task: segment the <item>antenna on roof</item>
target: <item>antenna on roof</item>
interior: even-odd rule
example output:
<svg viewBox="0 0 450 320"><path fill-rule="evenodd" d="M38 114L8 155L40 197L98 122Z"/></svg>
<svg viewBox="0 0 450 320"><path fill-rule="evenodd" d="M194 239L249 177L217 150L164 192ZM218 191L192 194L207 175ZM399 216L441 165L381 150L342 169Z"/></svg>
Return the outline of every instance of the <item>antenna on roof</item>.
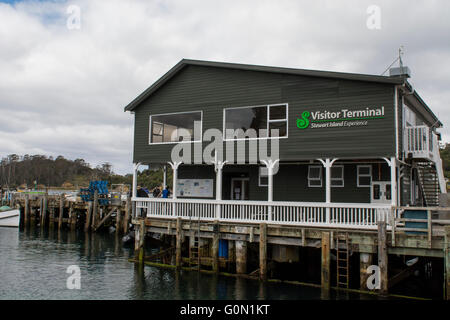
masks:
<svg viewBox="0 0 450 320"><path fill-rule="evenodd" d="M389 72L389 76L392 77L400 76L401 77L410 78L410 74L411 74L410 70L407 66L403 66L402 56L404 53L404 47L400 45L398 52L398 56L391 64L381 75L382 77L388 70ZM398 60L399 62L399 67L392 67Z"/></svg>

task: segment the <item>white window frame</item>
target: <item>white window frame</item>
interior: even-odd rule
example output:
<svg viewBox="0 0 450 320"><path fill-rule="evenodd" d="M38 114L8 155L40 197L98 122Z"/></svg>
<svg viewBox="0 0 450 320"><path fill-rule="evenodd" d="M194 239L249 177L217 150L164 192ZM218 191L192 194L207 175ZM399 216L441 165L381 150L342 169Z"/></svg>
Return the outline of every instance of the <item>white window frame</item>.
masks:
<svg viewBox="0 0 450 320"><path fill-rule="evenodd" d="M277 104L260 105L237 107L223 108L223 141L231 141L248 140L271 139L281 139L288 138L289 132L289 103L275 103ZM269 136L269 127L270 123L279 122L286 122L286 136L278 137L274 137L266 136L268 137L246 138L226 138L226 110L238 109L251 108L256 108L259 107L267 107L267 125L266 129ZM270 106L279 106L284 104L286 107L286 118L282 119L270 120Z"/></svg>
<svg viewBox="0 0 450 320"><path fill-rule="evenodd" d="M323 174L323 166L321 165L309 165L308 168L308 176L307 174L308 186L310 188L321 188L323 184L322 180ZM310 178L310 172L312 168L318 168L320 171L318 180L317 178ZM311 185L310 182L313 181L320 181L320 185Z"/></svg>
<svg viewBox="0 0 450 320"><path fill-rule="evenodd" d="M267 184L263 184L261 181L261 177L266 177L268 180L268 175L266 176L262 176L261 174L261 170L265 168L265 167L260 166L258 170L258 186L261 187L268 187L268 182L267 180Z"/></svg>
<svg viewBox="0 0 450 320"><path fill-rule="evenodd" d="M372 181L372 165L357 165L357 187L371 187ZM368 185L360 185L359 180L360 177L369 177L370 179L370 184ZM359 168L369 168L369 173L367 174L360 174Z"/></svg>
<svg viewBox="0 0 450 320"><path fill-rule="evenodd" d="M344 165L335 165L330 168L330 175L333 168L342 168L342 177L340 178L333 178L331 174L330 180L331 182L331 187L334 188L343 188L345 185L345 172ZM333 185L332 182L335 181L342 181L342 185Z"/></svg>
<svg viewBox="0 0 450 320"><path fill-rule="evenodd" d="M171 113L157 114L153 114L149 116L149 139L148 141L149 145L168 144L189 143L197 143L202 142L203 136L203 111L201 110L194 110L196 111L175 112ZM200 140L184 141L185 140L181 141L159 142L152 142L152 134L153 136L152 127L152 117L155 116L175 115L180 114L194 113L198 113L199 111L201 115L200 124ZM195 131L194 133L194 138L195 136Z"/></svg>

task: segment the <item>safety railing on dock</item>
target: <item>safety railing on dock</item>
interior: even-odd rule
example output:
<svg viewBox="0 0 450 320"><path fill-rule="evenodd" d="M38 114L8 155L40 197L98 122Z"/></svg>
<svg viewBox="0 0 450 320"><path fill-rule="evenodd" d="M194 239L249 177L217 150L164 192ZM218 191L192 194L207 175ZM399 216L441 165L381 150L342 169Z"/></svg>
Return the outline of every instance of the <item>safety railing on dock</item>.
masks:
<svg viewBox="0 0 450 320"><path fill-rule="evenodd" d="M376 229L378 220L387 221L388 227L398 214L398 210L394 210L388 205L354 204L335 203L331 204L323 203L291 202L246 201L177 199L145 198L134 198L137 215L156 218L175 218L198 219L204 221L212 221L216 220L226 222L249 223L265 223L289 225L335 227L365 229Z"/></svg>

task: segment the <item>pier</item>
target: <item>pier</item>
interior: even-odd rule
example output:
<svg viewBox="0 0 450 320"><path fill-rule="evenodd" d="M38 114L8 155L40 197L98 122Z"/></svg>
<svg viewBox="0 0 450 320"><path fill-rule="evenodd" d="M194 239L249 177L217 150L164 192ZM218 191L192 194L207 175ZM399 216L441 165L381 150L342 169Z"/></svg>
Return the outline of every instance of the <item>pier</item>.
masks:
<svg viewBox="0 0 450 320"><path fill-rule="evenodd" d="M184 201L167 199L148 199L146 207L138 202L137 216L131 220L139 234L135 240L135 263L258 279L262 281L279 281L283 274L282 267L291 264L301 276L302 281L286 280L293 283L304 283L321 286L325 293L331 289L369 291L386 296L394 286L407 283L415 272L432 269L434 279L442 279L443 298L449 300L449 275L450 261L449 250L450 228L449 220L443 219L450 212L450 208L430 207L391 208L384 214L376 213L370 226L362 224L369 210L362 207L357 210L339 210L354 220L353 225L322 222L302 222L299 218L304 210L291 211L291 217L297 216L296 223L282 223L272 220L277 211L272 211L272 219L250 222L241 216L247 209L238 209L232 221L223 220L224 209L218 219L205 217L205 211L200 209L199 200ZM156 236L165 242L158 254L145 255L145 240ZM404 210L428 213L425 219L405 218ZM378 279L373 281L375 287L370 290L368 280L374 273L373 266L377 266ZM226 241L228 254L219 256L219 241ZM191 211L191 216L180 216L186 211L187 201L197 208ZM323 212L329 212L332 219L337 209L324 208ZM412 265L401 263L415 258L419 259ZM159 210L152 204L159 203ZM172 208L176 210L171 218ZM422 224L420 229L416 224Z"/></svg>

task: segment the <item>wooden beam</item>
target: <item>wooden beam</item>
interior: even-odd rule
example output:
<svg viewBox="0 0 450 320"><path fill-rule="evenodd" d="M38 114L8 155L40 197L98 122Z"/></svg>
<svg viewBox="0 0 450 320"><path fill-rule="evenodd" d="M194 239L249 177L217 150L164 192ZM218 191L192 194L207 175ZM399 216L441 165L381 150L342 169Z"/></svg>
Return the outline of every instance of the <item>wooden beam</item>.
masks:
<svg viewBox="0 0 450 320"><path fill-rule="evenodd" d="M380 294L385 295L388 293L388 255L386 233L386 221L379 221L378 224L378 265L380 273Z"/></svg>
<svg viewBox="0 0 450 320"><path fill-rule="evenodd" d="M64 210L64 198L63 194L60 195L59 204L59 210L58 225L58 229L61 229L62 225L62 222Z"/></svg>
<svg viewBox="0 0 450 320"><path fill-rule="evenodd" d="M91 225L92 214L93 210L93 206L92 202L89 202L86 214L86 218L84 230L86 232L88 231Z"/></svg>
<svg viewBox="0 0 450 320"><path fill-rule="evenodd" d="M330 281L331 277L330 270L330 233L328 232L322 232L322 239L321 272L321 282L322 286L325 290L329 290L331 286L331 282Z"/></svg>
<svg viewBox="0 0 450 320"><path fill-rule="evenodd" d="M219 250L219 235L218 230L219 232L219 225L217 220L215 223L217 232L214 232L212 242L212 253L213 263L212 268L214 272L218 273L219 271L219 262L218 258Z"/></svg>
<svg viewBox="0 0 450 320"><path fill-rule="evenodd" d="M98 224L94 229L94 232L96 232L106 221L112 214L114 211L118 209L117 207L113 207L110 211Z"/></svg>
<svg viewBox="0 0 450 320"><path fill-rule="evenodd" d="M99 218L98 215L98 190L95 190L94 195L93 207L92 218L92 229L94 229L96 224L96 220Z"/></svg>
<svg viewBox="0 0 450 320"><path fill-rule="evenodd" d="M236 273L239 274L246 274L247 272L247 241L243 241L239 240L235 242L236 256Z"/></svg>
<svg viewBox="0 0 450 320"><path fill-rule="evenodd" d="M144 219L141 219L135 226L136 230L135 235L135 255L139 263L143 263L144 262L145 250L144 251L145 243L145 224Z"/></svg>
<svg viewBox="0 0 450 320"><path fill-rule="evenodd" d="M444 280L445 296L446 300L450 300L450 226L446 226L445 229L445 242L444 259L445 269L444 273L445 275Z"/></svg>
<svg viewBox="0 0 450 320"><path fill-rule="evenodd" d="M129 195L127 195L127 197L125 207L125 212L123 222L123 230L124 234L127 234L129 231L129 223L131 215L131 200Z"/></svg>
<svg viewBox="0 0 450 320"><path fill-rule="evenodd" d="M261 223L259 231L260 231L259 248L259 252L260 280L265 281L267 280L267 224L263 223Z"/></svg>
<svg viewBox="0 0 450 320"><path fill-rule="evenodd" d="M179 268L182 266L182 257L181 253L182 241L182 221L180 217L177 218L176 231L176 267Z"/></svg>

